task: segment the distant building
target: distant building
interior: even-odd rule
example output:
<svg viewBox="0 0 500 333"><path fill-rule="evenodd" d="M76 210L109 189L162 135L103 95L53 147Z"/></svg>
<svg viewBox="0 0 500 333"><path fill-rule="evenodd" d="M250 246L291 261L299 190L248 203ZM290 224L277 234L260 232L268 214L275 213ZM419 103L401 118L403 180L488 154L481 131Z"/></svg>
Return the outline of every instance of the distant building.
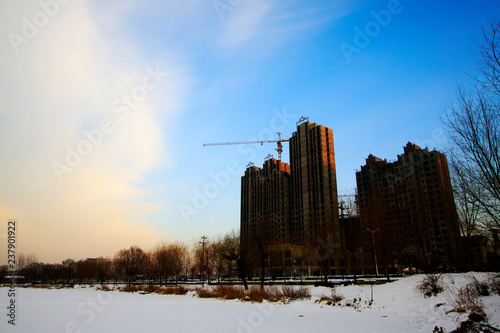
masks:
<svg viewBox="0 0 500 333"><path fill-rule="evenodd" d="M362 231L362 237L365 250L374 251L378 254L379 266L384 266L393 271L402 269L400 265L413 265L420 269L453 266L461 263L462 249L458 221L453 195L446 156L438 151L429 151L409 142L404 149L404 154L399 156L395 162L388 162L372 155L367 158L366 163L356 175L358 192L358 200Z"/></svg>

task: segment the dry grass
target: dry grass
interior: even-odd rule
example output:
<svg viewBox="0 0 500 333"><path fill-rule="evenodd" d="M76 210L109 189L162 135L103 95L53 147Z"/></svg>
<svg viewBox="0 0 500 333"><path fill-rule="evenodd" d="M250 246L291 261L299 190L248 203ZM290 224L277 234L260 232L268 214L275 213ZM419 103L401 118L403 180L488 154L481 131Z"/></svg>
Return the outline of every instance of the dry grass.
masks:
<svg viewBox="0 0 500 333"><path fill-rule="evenodd" d="M216 298L215 293L211 290L204 288L200 288L196 289L197 294L199 298Z"/></svg>
<svg viewBox="0 0 500 333"><path fill-rule="evenodd" d="M333 289L330 296L323 295L320 299L315 301L315 303L324 303L327 305L335 305L343 300L344 298L343 296L337 293L335 289Z"/></svg>
<svg viewBox="0 0 500 333"><path fill-rule="evenodd" d="M74 287L74 285L73 284L70 284L66 285L58 285L54 288L57 289L73 289Z"/></svg>
<svg viewBox="0 0 500 333"><path fill-rule="evenodd" d="M179 287L173 287L161 288L159 291L159 293L167 295L184 295L188 293L189 289L182 286L177 286Z"/></svg>
<svg viewBox="0 0 500 333"><path fill-rule="evenodd" d="M129 285L119 288L120 291L125 292L136 292L140 291L140 287L133 285Z"/></svg>
<svg viewBox="0 0 500 333"><path fill-rule="evenodd" d="M243 299L246 295L245 296L245 291L238 287L227 285L217 285L213 290L217 298L230 300L231 299Z"/></svg>
<svg viewBox="0 0 500 333"><path fill-rule="evenodd" d="M294 288L291 286L282 286L281 289L277 288L273 288L274 298L278 300L285 301L292 301L302 299L307 299L311 297L310 292L308 288L304 287Z"/></svg>
<svg viewBox="0 0 500 333"><path fill-rule="evenodd" d="M264 300L269 300L273 297L272 296L268 289L263 288L254 286L252 286L247 292L247 294L244 300L261 303Z"/></svg>
<svg viewBox="0 0 500 333"><path fill-rule="evenodd" d="M142 288L142 291L149 293L160 293L161 291L161 287L157 285L149 285L144 288Z"/></svg>
<svg viewBox="0 0 500 333"><path fill-rule="evenodd" d="M107 291L109 291L113 290L106 285L100 285L102 286L98 286L97 285L96 290Z"/></svg>
<svg viewBox="0 0 500 333"><path fill-rule="evenodd" d="M36 284L32 286L32 288L41 289L51 289L51 286L47 284Z"/></svg>
<svg viewBox="0 0 500 333"><path fill-rule="evenodd" d="M440 293L444 290L441 282L442 274L427 274L422 280L416 287L417 290L425 296L423 297L428 297L435 296Z"/></svg>
<svg viewBox="0 0 500 333"><path fill-rule="evenodd" d="M233 286L219 285L212 289L206 288L200 288L196 290L199 298L216 298L229 300L232 299L238 299L246 301L259 302L266 300L272 302L277 302L279 301L288 302L300 299L310 298L310 292L308 288L304 287L294 288L290 286L264 288L256 287L252 287L246 291L241 288Z"/></svg>
<svg viewBox="0 0 500 333"><path fill-rule="evenodd" d="M484 307L482 302L479 298L479 296L475 290L469 285L468 285L456 291L454 290L450 290L451 298L450 296L446 297L453 308L452 312L475 312L482 313L484 312L483 307Z"/></svg>
<svg viewBox="0 0 500 333"><path fill-rule="evenodd" d="M468 283L467 286L476 296L489 296L490 294L490 282L488 278L481 280L480 280L473 275L472 274L467 276Z"/></svg>
<svg viewBox="0 0 500 333"><path fill-rule="evenodd" d="M492 292L500 296L500 274L493 274L489 276L488 283L490 287Z"/></svg>

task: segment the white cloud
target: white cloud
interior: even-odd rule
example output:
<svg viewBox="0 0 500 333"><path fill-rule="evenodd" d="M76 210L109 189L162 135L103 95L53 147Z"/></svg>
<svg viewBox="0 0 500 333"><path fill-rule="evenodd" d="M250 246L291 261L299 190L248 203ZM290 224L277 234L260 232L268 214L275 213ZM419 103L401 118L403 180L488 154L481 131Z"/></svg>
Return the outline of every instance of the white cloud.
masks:
<svg viewBox="0 0 500 333"><path fill-rule="evenodd" d="M244 1L239 7L235 8L233 13L227 15L227 21L222 39L222 44L228 46L234 46L250 40L258 35L261 31L262 26L265 22L266 16L269 12L272 6L268 2L260 0L255 0L253 1Z"/></svg>
<svg viewBox="0 0 500 333"><path fill-rule="evenodd" d="M167 58L157 63L147 63L141 59L140 52L132 53L124 60L117 62L117 54L127 47L127 37L115 32L113 40L101 31L96 18L87 2L73 1L59 8L59 12L26 43L20 44L18 54L5 37L0 42L0 64L2 73L0 96L0 155L2 159L0 166L0 223L6 223L9 218L17 218L20 224L19 239L20 252L34 252L44 261L60 260L69 254L76 258L97 255L110 255L120 248L136 244L147 247L166 236L151 227L145 218L159 207L148 189L138 189L135 185L157 166L166 163L165 138L162 123L175 115L182 101L186 81L180 68L176 66L175 59ZM51 166L53 160L65 164L68 146L75 149L85 138L82 131L96 129L103 118L109 118L114 127L81 163L63 176L63 182L59 182ZM146 99L123 120L112 112L112 102L142 84L147 65L154 69L158 63L170 75L153 90L149 91ZM42 10L36 1L17 1L0 7L0 35L6 36L10 31L22 36L23 17L31 18ZM106 20L112 25L116 18L111 14Z"/></svg>

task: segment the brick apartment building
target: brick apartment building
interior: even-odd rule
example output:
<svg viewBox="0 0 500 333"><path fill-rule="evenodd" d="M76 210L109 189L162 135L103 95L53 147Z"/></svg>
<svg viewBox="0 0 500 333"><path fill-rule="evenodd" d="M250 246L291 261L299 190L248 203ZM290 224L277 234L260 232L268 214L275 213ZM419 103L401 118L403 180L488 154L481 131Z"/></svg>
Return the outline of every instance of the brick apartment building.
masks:
<svg viewBox="0 0 500 333"><path fill-rule="evenodd" d="M409 142L404 149L404 155L398 155L397 160L391 163L371 155L367 158L366 163L356 175L358 196L358 202L361 224L362 243L367 251L376 251L380 264L395 272L398 264L417 266L420 270L439 267L448 267L460 264L462 252L458 222L446 156L435 150L423 149ZM367 228L374 232L366 232ZM373 240L376 244L373 250Z"/></svg>

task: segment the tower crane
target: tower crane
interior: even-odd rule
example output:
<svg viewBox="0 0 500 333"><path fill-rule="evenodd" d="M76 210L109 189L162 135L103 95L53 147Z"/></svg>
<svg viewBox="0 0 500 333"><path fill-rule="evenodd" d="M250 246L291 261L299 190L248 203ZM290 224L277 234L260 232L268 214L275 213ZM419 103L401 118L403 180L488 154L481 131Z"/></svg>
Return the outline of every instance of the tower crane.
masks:
<svg viewBox="0 0 500 333"><path fill-rule="evenodd" d="M281 133L279 132L277 133L279 138L278 140L269 140L247 141L234 142L212 143L207 143L202 146L211 146L230 145L251 144L259 144L263 145L265 143L277 143L278 160L281 162L281 156L283 148L282 147L282 142L287 142L290 140L288 139L282 139L281 137Z"/></svg>

